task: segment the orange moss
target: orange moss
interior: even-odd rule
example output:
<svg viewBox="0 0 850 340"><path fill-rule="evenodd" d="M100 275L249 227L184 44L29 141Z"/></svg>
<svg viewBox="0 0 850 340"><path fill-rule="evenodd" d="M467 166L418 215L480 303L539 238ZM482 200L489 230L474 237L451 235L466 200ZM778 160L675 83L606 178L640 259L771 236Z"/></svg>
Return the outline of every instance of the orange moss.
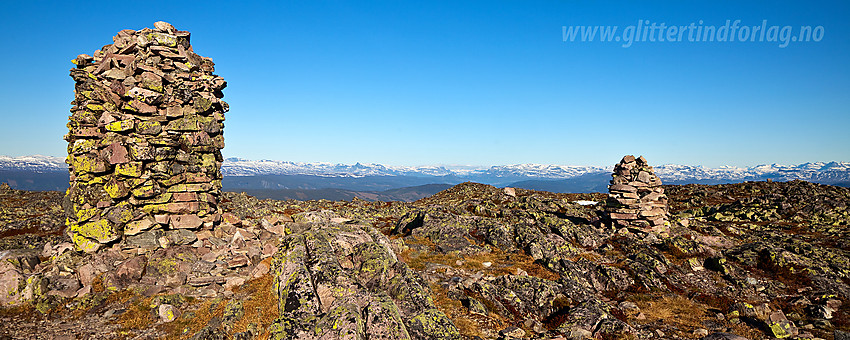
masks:
<svg viewBox="0 0 850 340"><path fill-rule="evenodd" d="M25 304L20 306L0 307L0 317L5 318L13 318L19 321L28 321L33 320L39 315L33 305L29 304Z"/></svg>
<svg viewBox="0 0 850 340"><path fill-rule="evenodd" d="M166 338L181 339L187 339L198 332L206 326L213 317L222 317L226 305L226 301L219 299L207 299L199 300L195 304L190 303L182 305L180 309L184 309L184 315L172 322L164 325L161 327L170 335ZM190 318L184 317L186 312L192 312L195 314Z"/></svg>
<svg viewBox="0 0 850 340"><path fill-rule="evenodd" d="M234 291L239 296L246 296L243 301L244 316L235 323L232 328L233 333L246 331L251 323L255 324L262 333L257 337L260 339L269 339L268 327L279 317L276 294L274 290L274 281L271 275L264 275L262 277L249 281Z"/></svg>
<svg viewBox="0 0 850 340"><path fill-rule="evenodd" d="M257 339L269 339L268 327L278 318L277 299L273 289L274 285L273 278L269 275L265 275L259 278L249 281L234 290L235 295L232 299L241 300L244 313L243 317L235 321L228 333L232 334L247 331L252 323L259 332ZM224 314L225 308L229 299L210 299L198 300L194 303L188 303L181 306L184 311L195 313L191 318L181 317L170 323L160 326L168 334L167 338L182 339L188 339L206 326L213 317L221 318Z"/></svg>
<svg viewBox="0 0 850 340"><path fill-rule="evenodd" d="M436 307L445 314L455 325L458 329L461 335L467 338L471 338L480 337L487 338L486 330L497 330L505 328L513 324L509 320L500 315L490 312L487 316L468 313L468 309L459 301L448 297L447 292L442 286L435 284L431 284L432 298ZM478 298L492 311L492 306L487 306L486 300Z"/></svg>
<svg viewBox="0 0 850 340"><path fill-rule="evenodd" d="M662 320L666 323L674 323L691 331L702 326L701 320L708 316L708 306L693 301L687 298L677 295L666 296L652 300L637 301L636 303L644 314L647 322L653 322Z"/></svg>
<svg viewBox="0 0 850 340"><path fill-rule="evenodd" d="M104 286L102 275L98 275L93 278L92 283L92 293L100 293L105 291L105 284Z"/></svg>
<svg viewBox="0 0 850 340"><path fill-rule="evenodd" d="M462 255L456 252L441 253L436 250L436 246L430 239L416 236L403 237L404 242L409 246L419 246L417 251L412 247L399 253L399 259L413 269L421 271L427 267L429 263L438 264L471 272L476 272L480 271L486 275L496 276L509 275L517 275L520 269L529 275L549 280L559 280L559 275L536 263L533 258L523 253L509 253L497 248L489 252L473 255ZM445 289L439 285L432 285L432 298L437 308L446 314L458 328L461 334L467 338L496 336L486 332L513 326L524 328L522 324L515 324L507 317L491 312L486 316L469 313L468 309L459 301L449 298ZM487 300L467 291L467 295L480 301L491 311L496 310ZM490 262L489 268L484 266L484 262Z"/></svg>
<svg viewBox="0 0 850 340"><path fill-rule="evenodd" d="M584 259L592 262L596 262L598 260L602 258L602 256L595 253L589 252L582 252L582 253L567 259L572 262L577 262L581 259Z"/></svg>
<svg viewBox="0 0 850 340"><path fill-rule="evenodd" d="M392 236L395 226L398 221L398 217L379 217L373 224L373 226L382 233L387 236Z"/></svg>
<svg viewBox="0 0 850 340"><path fill-rule="evenodd" d="M709 306L679 295L658 296L637 294L630 297L640 308L646 318L642 320L635 319L633 315L629 319L629 323L645 324L658 323L674 326L678 330L669 335L676 335L680 337L688 338L693 336L693 331L699 328L705 328L704 320L715 319L715 314L709 310ZM744 323L733 324L729 323L728 327L732 328L734 333L751 339L764 337L764 333Z"/></svg>
<svg viewBox="0 0 850 340"><path fill-rule="evenodd" d="M431 286L432 298L436 307L448 316L457 327L462 335L469 337L481 336L479 325L465 316L469 314L466 309L461 302L448 297L446 290L439 285L433 284Z"/></svg>
<svg viewBox="0 0 850 340"><path fill-rule="evenodd" d="M139 295L131 290L123 290L112 294L107 299L107 303L113 302L117 304L127 305L125 312L118 317L118 322L124 329L131 330L139 330L148 328L151 324L157 322L152 311L151 304L152 298L146 298Z"/></svg>
<svg viewBox="0 0 850 340"><path fill-rule="evenodd" d="M523 253L515 252L505 252L498 248L493 248L490 252L464 256L455 252L441 253L436 251L436 246L430 239L416 236L404 237L405 243L409 245L424 245L431 249L424 251L408 249L399 254L399 259L415 270L424 270L428 263L440 264L473 272L481 271L486 275L498 276L507 275L517 275L519 269L525 271L528 275L554 281L560 278L558 274L542 266L531 257ZM489 268L484 266L484 262L490 262Z"/></svg>
<svg viewBox="0 0 850 340"><path fill-rule="evenodd" d="M305 211L299 207L297 208L286 208L283 210L284 214L291 217L291 216Z"/></svg>

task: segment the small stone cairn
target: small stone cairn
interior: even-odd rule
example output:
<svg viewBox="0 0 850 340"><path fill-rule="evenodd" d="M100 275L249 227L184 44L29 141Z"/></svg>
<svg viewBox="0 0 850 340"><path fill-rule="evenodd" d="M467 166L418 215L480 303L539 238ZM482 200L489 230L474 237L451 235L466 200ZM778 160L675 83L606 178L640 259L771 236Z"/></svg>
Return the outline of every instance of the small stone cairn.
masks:
<svg viewBox="0 0 850 340"><path fill-rule="evenodd" d="M609 195L606 201L606 210L611 221L615 227L633 227L647 229L655 229L662 228L667 225L668 207L667 198L662 187L661 181L656 175L643 156L636 158L631 155L626 155L615 167L609 187Z"/></svg>
<svg viewBox="0 0 850 340"><path fill-rule="evenodd" d="M67 232L78 249L93 253L106 244L118 242L124 237L156 229L210 229L221 219L218 201L221 191L221 174L224 114L230 108L222 99L226 81L214 73L214 64L210 58L202 57L192 51L189 32L176 30L171 24L156 21L154 29L122 30L113 39L114 43L97 50L92 57L83 53L71 61L77 66L69 72L75 83L75 97L68 124L69 132L64 139L69 142L67 162L70 166L70 185L66 197Z"/></svg>

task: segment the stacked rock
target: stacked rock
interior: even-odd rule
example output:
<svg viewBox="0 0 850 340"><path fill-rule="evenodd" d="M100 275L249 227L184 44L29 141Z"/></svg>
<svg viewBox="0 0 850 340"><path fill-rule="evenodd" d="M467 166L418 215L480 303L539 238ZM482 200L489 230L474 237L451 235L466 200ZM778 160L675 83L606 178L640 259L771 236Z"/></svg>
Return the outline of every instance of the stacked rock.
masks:
<svg viewBox="0 0 850 340"><path fill-rule="evenodd" d="M103 47L91 56L82 54L72 61L77 66L69 72L75 83L75 97L68 124L69 132L64 139L69 142L67 162L70 166L70 185L66 197L67 232L77 247L88 252L96 251L102 245L120 241L124 235L134 235L149 229L210 228L220 219L218 200L221 190L221 150L224 146L223 125L228 106L222 99L226 81L215 74L213 60L195 54L189 42L190 34L164 22L156 22L155 29L121 30L113 39L114 43Z"/></svg>
<svg viewBox="0 0 850 340"><path fill-rule="evenodd" d="M606 202L606 210L611 221L618 227L629 227L652 228L666 225L668 212L667 198L661 185L661 181L656 175L643 156L636 159L633 155L627 155L615 166L613 176L609 186L609 196Z"/></svg>

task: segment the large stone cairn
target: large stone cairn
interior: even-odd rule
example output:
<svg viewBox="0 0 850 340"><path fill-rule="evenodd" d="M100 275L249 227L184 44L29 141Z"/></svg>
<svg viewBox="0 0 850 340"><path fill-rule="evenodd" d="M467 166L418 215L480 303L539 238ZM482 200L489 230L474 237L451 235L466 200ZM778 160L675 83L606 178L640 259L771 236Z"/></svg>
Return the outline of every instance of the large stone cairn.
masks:
<svg viewBox="0 0 850 340"><path fill-rule="evenodd" d="M224 146L223 125L228 106L222 99L226 81L215 74L213 60L195 54L190 44L190 32L176 30L170 23L156 22L155 29L121 30L113 39L114 43L97 50L93 56L82 54L72 61L77 66L69 72L75 83L75 97L68 125L68 157L66 161L70 166L70 186L66 196L67 232L79 249L92 253L103 245L122 241L122 237L138 234L150 229L185 229L212 228L220 218L218 200L221 190L221 150Z"/></svg>
<svg viewBox="0 0 850 340"><path fill-rule="evenodd" d="M627 155L615 166L613 176L609 186L609 194L606 204L606 210L615 227L634 227L650 229L657 229L667 225L668 208L667 199L661 181L656 175L643 156L636 159L633 155Z"/></svg>

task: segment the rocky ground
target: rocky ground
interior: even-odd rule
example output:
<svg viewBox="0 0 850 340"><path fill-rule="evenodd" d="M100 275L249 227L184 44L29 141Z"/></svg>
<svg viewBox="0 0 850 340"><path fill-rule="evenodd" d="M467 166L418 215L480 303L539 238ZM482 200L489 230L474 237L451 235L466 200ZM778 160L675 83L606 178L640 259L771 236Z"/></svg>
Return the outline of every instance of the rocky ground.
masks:
<svg viewBox="0 0 850 340"><path fill-rule="evenodd" d="M73 251L63 232L62 192L22 192L0 186L0 304L0 339L116 338L251 339L502 339L523 338L546 339L697 339L850 339L850 211L850 189L794 181L783 183L759 182L711 186L698 185L664 186L671 203L671 227L661 234L605 226L600 205L579 205L578 201L604 201L604 194L557 194L466 183L413 203L400 202L259 200L244 194L225 193L222 204L226 212L223 223L213 231L148 231L92 255Z"/></svg>

